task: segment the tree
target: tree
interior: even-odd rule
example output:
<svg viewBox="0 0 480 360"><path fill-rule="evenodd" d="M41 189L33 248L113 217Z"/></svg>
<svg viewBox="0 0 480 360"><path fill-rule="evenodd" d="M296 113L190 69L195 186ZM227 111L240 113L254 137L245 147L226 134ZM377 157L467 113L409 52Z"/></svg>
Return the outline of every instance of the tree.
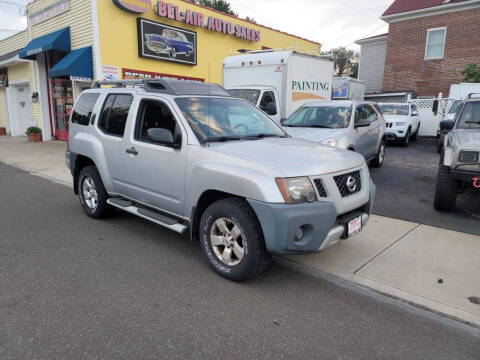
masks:
<svg viewBox="0 0 480 360"><path fill-rule="evenodd" d="M335 76L345 76L358 77L358 64L359 56L358 52L348 49L344 47L341 47L330 50L333 56L335 68Z"/></svg>
<svg viewBox="0 0 480 360"><path fill-rule="evenodd" d="M217 10L231 15L238 16L238 14L233 11L231 7L231 4L226 0L195 0L195 2L203 6Z"/></svg>
<svg viewBox="0 0 480 360"><path fill-rule="evenodd" d="M463 76L464 76L462 80L462 81L467 82L476 83L480 83L480 68L477 64L473 63L468 63L470 64L467 64L462 72Z"/></svg>

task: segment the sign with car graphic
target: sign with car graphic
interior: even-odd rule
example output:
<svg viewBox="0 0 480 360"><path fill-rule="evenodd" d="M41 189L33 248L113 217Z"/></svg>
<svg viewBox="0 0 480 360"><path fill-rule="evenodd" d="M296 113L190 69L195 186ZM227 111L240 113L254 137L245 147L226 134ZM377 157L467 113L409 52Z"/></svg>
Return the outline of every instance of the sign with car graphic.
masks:
<svg viewBox="0 0 480 360"><path fill-rule="evenodd" d="M139 56L153 59L169 61L193 65L197 65L197 41L196 32L189 31L171 26L155 22L141 18L137 19L138 25L138 38Z"/></svg>

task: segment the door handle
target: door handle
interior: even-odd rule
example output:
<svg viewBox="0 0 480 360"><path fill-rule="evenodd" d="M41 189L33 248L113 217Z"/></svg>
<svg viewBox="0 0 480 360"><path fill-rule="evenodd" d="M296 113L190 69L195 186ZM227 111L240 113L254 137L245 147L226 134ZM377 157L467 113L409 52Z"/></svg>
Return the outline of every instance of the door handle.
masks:
<svg viewBox="0 0 480 360"><path fill-rule="evenodd" d="M138 155L138 152L134 147L130 147L132 148L126 150L126 154L127 153L131 155L136 155L134 156Z"/></svg>

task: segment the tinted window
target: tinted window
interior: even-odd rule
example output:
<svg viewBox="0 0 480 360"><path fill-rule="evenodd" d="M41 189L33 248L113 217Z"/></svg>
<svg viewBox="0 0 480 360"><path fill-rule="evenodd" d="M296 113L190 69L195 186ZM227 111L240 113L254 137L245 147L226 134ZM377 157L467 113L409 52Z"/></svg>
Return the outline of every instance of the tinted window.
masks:
<svg viewBox="0 0 480 360"><path fill-rule="evenodd" d="M275 109L275 113L276 113L276 106L274 93L271 91L265 91L263 95L260 103L260 107L262 110L266 110L270 107L268 106L273 106L272 110L273 109ZM271 115L275 115L276 114L271 114Z"/></svg>
<svg viewBox="0 0 480 360"><path fill-rule="evenodd" d="M181 143L181 131L175 119L167 105L158 101L144 100L141 104L140 110L135 130L135 139L139 141L148 142L152 142L148 135L148 129L157 128L165 129L171 132L175 143Z"/></svg>
<svg viewBox="0 0 480 360"><path fill-rule="evenodd" d="M72 115L71 120L72 123L76 123L82 125L87 125L89 124L93 109L98 98L100 94L88 93L83 93L76 102Z"/></svg>
<svg viewBox="0 0 480 360"><path fill-rule="evenodd" d="M119 136L123 136L127 119L131 104L133 100L133 95L122 95L109 95L105 103L104 108L102 114L101 122L98 126L105 132L112 135Z"/></svg>

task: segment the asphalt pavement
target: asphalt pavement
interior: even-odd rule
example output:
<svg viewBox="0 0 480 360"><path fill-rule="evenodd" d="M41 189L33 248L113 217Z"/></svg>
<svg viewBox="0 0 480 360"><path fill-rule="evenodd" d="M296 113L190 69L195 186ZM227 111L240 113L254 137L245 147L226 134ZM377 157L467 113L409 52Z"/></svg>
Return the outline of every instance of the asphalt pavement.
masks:
<svg viewBox="0 0 480 360"><path fill-rule="evenodd" d="M104 358L127 359L319 359L480 359L480 335L478 330L396 305L319 278L315 278L275 264L262 276L250 282L239 284L222 279L211 271L202 257L198 243L190 243L187 236L181 236L136 217L120 212L110 219L97 221L85 216L71 188L32 175L0 163L0 359L100 359Z"/></svg>
<svg viewBox="0 0 480 360"><path fill-rule="evenodd" d="M414 222L432 226L476 235L480 235L480 191L467 191L458 195L456 211L449 213L435 211L433 205L437 173L440 156L436 151L435 140L428 138L420 138L417 142L410 142L409 147L405 148L390 142L387 148L386 159L382 168L378 169L370 168L372 178L377 186L377 191L374 214Z"/></svg>

